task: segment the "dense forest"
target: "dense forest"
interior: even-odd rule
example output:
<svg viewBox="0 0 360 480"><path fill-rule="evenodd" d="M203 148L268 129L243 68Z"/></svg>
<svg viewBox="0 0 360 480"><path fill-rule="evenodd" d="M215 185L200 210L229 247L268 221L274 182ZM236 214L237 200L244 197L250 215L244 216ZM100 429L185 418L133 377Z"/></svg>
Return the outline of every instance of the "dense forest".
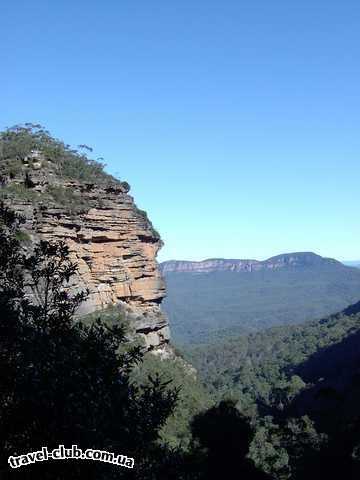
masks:
<svg viewBox="0 0 360 480"><path fill-rule="evenodd" d="M179 358L166 362L145 354L141 346L126 340L125 325L109 320L115 313L107 312L105 321L98 317L94 322L76 320L73 316L79 303L86 297L86 292L72 296L61 288L77 267L70 262L65 244L50 245L42 241L29 257L21 253L21 242L15 237L22 220L2 205L0 245L3 253L0 266L1 284L0 306L2 394L0 400L0 417L3 466L10 454L20 454L44 444L72 443L106 449L123 448L137 460L137 468L131 472L116 472L108 465L84 466L65 464L60 467L32 465L23 471L23 478L90 478L153 478L210 479L229 474L236 468L240 478L304 479L317 477L322 472L329 478L337 478L341 471L348 478L357 478L359 471L358 401L360 392L358 378L359 353L358 342L359 305L354 305L340 314L303 327L274 328L269 335L257 334L247 339L248 347L236 348L236 342L226 351L232 359L233 376L225 363L225 356L216 360L220 372L212 375L199 365L199 374L205 377L207 385L217 377L229 378L219 389L215 380L208 394L197 380L186 361ZM36 289L40 282L45 287L39 304L33 304L26 295L26 285ZM238 367L245 364L253 367L247 372Z"/></svg>
<svg viewBox="0 0 360 480"><path fill-rule="evenodd" d="M259 333L226 340L211 346L204 346L186 350L186 356L197 368L200 376L215 399L230 397L235 401L238 409L252 419L256 432L251 448L251 456L259 466L277 478L302 478L303 473L293 473L305 465L294 465L291 453L294 446L286 443L293 435L293 441L306 444L314 456L311 461L316 463L321 457L320 451L327 448L339 448L338 442L340 438L346 443L342 446L341 455L346 455L344 448L352 449L351 457L357 459L357 450L360 440L357 428L359 415L360 387L360 301L339 313L304 325L276 327ZM316 455L314 448L320 449Z"/></svg>
<svg viewBox="0 0 360 480"><path fill-rule="evenodd" d="M68 246L63 242L36 241L30 248L22 229L24 218L0 201L0 478L60 480L66 479L207 480L222 478L290 480L360 478L360 303L355 303L339 313L303 325L274 327L263 331L233 338L220 338L216 344L176 350L175 355L164 360L147 351L141 340L134 340L129 333L130 327L116 308L86 316L77 316L78 308L87 298L87 290L72 292L69 281L79 267L71 260ZM101 167L57 141L48 139L48 134L35 125L12 129L2 134L1 166L5 169L18 161L25 162L30 151L50 143L49 157L60 150L55 168L77 181L97 180L108 181ZM99 462L81 462L74 460L29 464L23 456L44 447L53 448L61 444L125 453L136 461L133 470ZM10 470L8 459L15 456L22 458L20 469ZM4 191L4 200L21 193Z"/></svg>
<svg viewBox="0 0 360 480"><path fill-rule="evenodd" d="M299 386L304 385L299 377L310 378L306 366L310 361L313 366L320 351L324 357L332 346L338 345L340 357L344 357L346 347L341 353L341 346L346 338L354 338L360 328L360 302L340 312L320 320L294 326L280 326L246 336L242 336L220 341L214 344L185 349L186 355L209 387L218 394L230 391L239 397L239 401L247 406L259 399L267 403L272 390L274 386L287 385L295 379Z"/></svg>
<svg viewBox="0 0 360 480"><path fill-rule="evenodd" d="M360 270L345 266L338 262L313 255L313 263L273 270L246 272L218 271L206 273L166 273L167 297L164 302L164 309L169 315L174 340L179 345L211 343L224 339L258 331L277 325L296 324L321 318L338 311L359 300L360 282Z"/></svg>

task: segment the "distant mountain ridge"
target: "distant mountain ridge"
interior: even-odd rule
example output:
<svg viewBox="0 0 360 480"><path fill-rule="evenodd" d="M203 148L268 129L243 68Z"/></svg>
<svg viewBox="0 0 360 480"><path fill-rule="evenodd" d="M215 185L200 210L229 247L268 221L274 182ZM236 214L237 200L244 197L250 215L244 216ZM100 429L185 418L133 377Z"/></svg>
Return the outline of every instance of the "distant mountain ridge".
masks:
<svg viewBox="0 0 360 480"><path fill-rule="evenodd" d="M356 261L344 261L343 264L347 266L350 266L360 268L360 260Z"/></svg>
<svg viewBox="0 0 360 480"><path fill-rule="evenodd" d="M220 258L208 259L201 261L193 261L171 260L160 263L160 270L162 274L181 272L182 273L205 273L221 271L248 272L266 270L275 270L287 267L324 266L325 265L342 265L340 262L334 259L322 257L312 252L295 252L275 256L263 261L252 259L224 259Z"/></svg>
<svg viewBox="0 0 360 480"><path fill-rule="evenodd" d="M177 344L190 344L211 343L220 339L258 331L272 326L295 324L318 319L341 310L360 299L360 269L347 266L337 260L325 258L310 252L301 252L278 255L262 262L255 260L211 259L201 262L165 262L160 266L167 288L167 296L162 305L170 320L173 338Z"/></svg>

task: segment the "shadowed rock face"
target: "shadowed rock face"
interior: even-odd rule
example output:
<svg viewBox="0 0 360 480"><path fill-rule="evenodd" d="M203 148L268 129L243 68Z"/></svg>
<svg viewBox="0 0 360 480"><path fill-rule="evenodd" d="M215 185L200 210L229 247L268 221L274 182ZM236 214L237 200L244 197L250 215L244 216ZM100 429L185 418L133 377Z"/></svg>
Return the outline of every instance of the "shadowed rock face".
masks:
<svg viewBox="0 0 360 480"><path fill-rule="evenodd" d="M148 348L155 350L166 350L169 339L168 319L160 309L160 304L165 294L165 287L157 266L156 256L163 243L144 214L136 208L132 197L127 194L127 188L120 183L110 187L85 184L74 181L64 181L41 170L31 172L32 192L42 194L37 202L25 200L12 200L11 207L26 217L25 228L34 242L40 238L52 241L65 240L69 246L72 260L78 264L78 275L72 280L73 288L81 290L85 288L89 289L89 297L81 308L81 313L90 313L108 306L118 304L138 334L143 337ZM69 208L54 201L43 200L49 185L68 190L79 197L86 207L77 213L70 213ZM6 178L4 184L15 183L21 184L25 178L21 176L14 179Z"/></svg>

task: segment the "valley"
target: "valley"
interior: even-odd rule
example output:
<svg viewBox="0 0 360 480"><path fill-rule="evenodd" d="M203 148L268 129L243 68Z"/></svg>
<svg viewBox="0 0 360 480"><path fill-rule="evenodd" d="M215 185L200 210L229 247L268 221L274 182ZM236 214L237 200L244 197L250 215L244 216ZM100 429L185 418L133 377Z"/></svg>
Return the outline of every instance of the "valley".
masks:
<svg viewBox="0 0 360 480"><path fill-rule="evenodd" d="M174 342L179 345L195 345L211 343L231 337L259 331L273 326L298 324L317 319L337 312L360 299L360 270L346 266L336 260L324 258L313 253L306 252L280 255L263 262L251 260L210 260L202 262L164 262L159 266L166 282L167 296L163 303L163 308L169 318Z"/></svg>
<svg viewBox="0 0 360 480"><path fill-rule="evenodd" d="M359 469L357 424L360 395L359 371L360 359L360 269L308 252L285 253L266 260L211 259L201 262L170 261L159 265L155 258L163 242L144 211L140 210L128 194L130 185L106 174L102 165L65 145L35 124L2 131L0 226L1 260L0 306L2 390L0 406L2 462L17 448L23 448L35 439L42 444L74 441L84 446L90 439L94 446L114 444L126 447L134 457L140 458L140 473L132 477L139 480L166 479L193 480L217 478L224 468L212 469L220 453L227 463L227 475L236 468L241 478L271 480L307 480L328 471L326 478L340 471L348 478ZM113 479L106 472L99 478L94 469L89 478ZM47 478L58 480L65 477L49 470ZM19 379L13 372L27 372ZM11 398L12 409L6 408ZM75 480L82 477L75 471Z"/></svg>

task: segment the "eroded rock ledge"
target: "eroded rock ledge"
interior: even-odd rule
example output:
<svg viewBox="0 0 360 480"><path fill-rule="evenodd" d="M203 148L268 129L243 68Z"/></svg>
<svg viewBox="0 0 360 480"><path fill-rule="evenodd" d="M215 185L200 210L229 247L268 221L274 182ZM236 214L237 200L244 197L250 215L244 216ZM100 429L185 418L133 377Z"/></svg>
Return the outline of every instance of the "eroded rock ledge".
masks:
<svg viewBox="0 0 360 480"><path fill-rule="evenodd" d="M156 255L162 244L161 240L144 213L137 209L132 197L127 193L128 189L120 183L110 187L63 180L40 171L32 173L29 188L36 199L12 199L11 204L12 208L26 217L25 229L33 241L40 238L52 241L65 240L70 248L72 260L78 264L79 274L73 280L73 286L77 289L89 288L89 298L81 308L81 313L88 313L105 308L110 305L118 305L122 309L137 333L142 336L148 349L163 353L168 350L169 330L167 318L160 308L160 304L165 295L165 287L157 266ZM68 207L51 200L45 200L48 187L64 189L85 206L74 213ZM22 186L25 180L23 175L14 178L2 177L3 189L11 184Z"/></svg>

